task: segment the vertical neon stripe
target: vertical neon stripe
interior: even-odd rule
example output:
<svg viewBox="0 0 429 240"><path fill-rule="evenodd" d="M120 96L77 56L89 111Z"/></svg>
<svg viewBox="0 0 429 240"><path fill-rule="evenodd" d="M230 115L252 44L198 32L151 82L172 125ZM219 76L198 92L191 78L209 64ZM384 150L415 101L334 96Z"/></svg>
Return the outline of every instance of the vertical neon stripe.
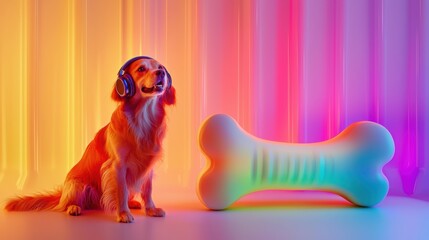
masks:
<svg viewBox="0 0 429 240"><path fill-rule="evenodd" d="M287 100L289 96L284 94L288 89L288 83L294 80L290 79L291 65L290 67L291 59L290 39L295 34L292 30L290 1L278 1L277 4L271 4L270 9L266 9L262 17L269 21L260 20L266 22L263 28L272 29L272 31L264 31L265 36L262 43L268 51L262 55L263 59L261 71L263 75L261 79L257 79L262 82L262 98L263 105L260 109L270 109L266 114L262 114L260 118L262 134L266 131L268 139L280 141L288 141L287 137L289 132L288 125L288 104ZM282 22L286 22L287 27L283 26ZM272 71L271 76L269 71ZM266 46L271 45L271 47Z"/></svg>
<svg viewBox="0 0 429 240"><path fill-rule="evenodd" d="M383 1L383 22L384 70L383 75L385 83L383 90L383 94L385 102L384 110L383 123L390 131L395 141L395 156L386 166L384 170L389 179L393 182L402 183L407 180L410 175L402 171L404 168L404 163L408 161L407 146L407 141L409 136L408 113L408 97L409 65L409 24L409 2L406 0ZM401 190L392 188L391 191L403 192L405 189Z"/></svg>
<svg viewBox="0 0 429 240"><path fill-rule="evenodd" d="M290 125L288 129L290 133L289 140L292 142L299 142L299 129L301 124L300 113L300 103L299 101L301 92L302 70L302 58L303 54L302 45L302 13L303 15L302 5L301 1L290 1L292 34L291 35L291 49L290 53L291 53L290 59L291 59L290 65L292 66L290 75L292 80L290 87L291 92L290 103L290 115L291 113Z"/></svg>
<svg viewBox="0 0 429 240"><path fill-rule="evenodd" d="M67 33L68 31L67 46L67 87L66 91L67 95L66 104L67 102L66 123L67 128L66 133L66 155L65 157L67 162L66 169L70 169L74 164L76 160L75 151L75 144L77 140L75 135L76 131L76 119L75 115L76 109L76 101L75 96L77 95L75 90L76 74L76 69L75 65L76 59L76 34L75 32L76 28L75 24L76 4L74 0L68 0L68 26Z"/></svg>
<svg viewBox="0 0 429 240"><path fill-rule="evenodd" d="M32 91L29 93L30 99L30 116L29 123L30 121L29 133L31 145L29 153L29 162L32 170L37 174L40 170L39 166L40 161L39 156L40 156L39 145L39 119L37 114L39 111L39 104L37 104L39 97L40 88L39 84L35 81L29 81L29 84ZM31 31L29 37L30 55L31 59L30 64L30 78L37 79L38 70L39 66L39 61L36 60L39 59L38 43L39 45L39 30L39 15L38 17L39 8L38 1L31 1L30 5L32 10L30 14Z"/></svg>
<svg viewBox="0 0 429 240"><path fill-rule="evenodd" d="M122 59L122 63L126 61L130 58L134 57L136 55L132 52L133 42L133 33L132 28L134 24L132 17L133 17L133 11L132 13L133 8L132 1L121 1L120 7L121 11L120 13L121 19L120 30L122 38L121 47L122 45L122 50L121 52L123 56L125 55L126 57Z"/></svg>
<svg viewBox="0 0 429 240"><path fill-rule="evenodd" d="M124 62L126 61L126 54L123 48L125 44L124 43L124 31L123 27L124 21L124 5L122 0L118 2L118 41L119 45L118 46L121 53L119 57L120 57L119 61L116 63L120 66Z"/></svg>
<svg viewBox="0 0 429 240"><path fill-rule="evenodd" d="M236 62L236 66L242 66L241 52L240 49L240 41L242 29L241 23L242 24L241 16L241 12L239 7L236 7L234 10L236 28L235 37L237 40L237 46L235 50L235 54L237 57ZM242 76L241 71L237 71L236 70L234 78L238 80L237 93L237 100L241 102L242 98L243 90L242 92L243 87L242 82ZM238 103L237 110L237 119L242 122L242 105Z"/></svg>
<svg viewBox="0 0 429 240"><path fill-rule="evenodd" d="M306 0L303 6L303 17L304 21L303 28L303 75L301 88L302 94L300 98L302 110L301 113L301 121L304 125L301 129L302 133L302 142L314 142L326 140L331 131L329 123L334 114L333 96L335 92L333 84L335 73L335 63L334 59L335 49L333 45L335 29L335 12L333 8L332 1L312 1Z"/></svg>
<svg viewBox="0 0 429 240"><path fill-rule="evenodd" d="M370 43L370 67L369 65L370 73L370 98L371 106L370 110L369 119L376 122L381 122L381 115L380 110L382 102L382 94L383 80L382 72L383 66L383 62L382 55L383 57L382 33L383 29L382 22L382 0L368 0L369 4L369 14L370 20L373 24L370 25L370 30L369 37L373 40Z"/></svg>
<svg viewBox="0 0 429 240"><path fill-rule="evenodd" d="M186 0L185 2L184 11L185 13L182 20L184 23L184 30L185 37L184 37L186 45L184 51L190 54L185 55L185 62L186 66L184 70L184 75L188 77L192 77L192 60L192 49L191 45L192 33L191 17L192 9L192 5L191 0ZM181 182L182 186L188 186L190 178L185 176L192 176L194 171L195 164L191 161L187 161L184 165L183 170L183 181ZM193 156L190 145L191 147L194 143L194 139L193 135L189 134L185 134L186 141L187 147L183 150L185 156L191 159L197 159L196 156ZM185 120L186 125L184 126L188 132L192 132L193 125L192 124L192 114L191 109L188 109ZM192 91L190 87L188 87L186 96L184 101L187 107L192 105ZM173 28L172 24L168 26ZM166 40L167 44L170 41Z"/></svg>
<svg viewBox="0 0 429 240"><path fill-rule="evenodd" d="M419 173L415 187L415 194L419 197L428 196L429 190L429 167L429 148L427 147L429 142L429 88L429 47L427 43L429 42L429 1L420 0L419 3L420 40L419 38L420 57L419 61L420 79L418 89L419 93L418 106L418 139L417 156L419 159Z"/></svg>
<svg viewBox="0 0 429 240"><path fill-rule="evenodd" d="M6 81L0 81L0 115L1 113L0 120L0 144L1 142L0 149L1 156L0 161L0 182L4 179L8 164L8 153L7 136L6 115L7 117L6 104L6 87L4 83ZM0 78L2 79L6 78L6 74L7 72L3 64L3 59L1 59L0 64Z"/></svg>
<svg viewBox="0 0 429 240"><path fill-rule="evenodd" d="M290 112L288 110L289 86L291 86L290 69L291 56L290 53L290 39L296 36L289 37L288 31L291 26L290 21L290 3L285 1L273 2L256 1L256 6L255 45L254 43L255 55L254 93L255 109L255 132L256 136L271 140L280 141L285 141L289 130L288 115ZM296 33L289 33L293 35Z"/></svg>
<svg viewBox="0 0 429 240"><path fill-rule="evenodd" d="M7 95L6 97L7 81L5 80L8 76L7 65L8 58L5 54L1 54L0 57L0 183L5 179L8 168L9 158L9 150L8 150L10 141L7 141L8 137L8 133L7 131L8 127L7 119L8 113L6 103ZM4 11L8 10L6 6L0 9L0 22L4 22L7 18L7 16ZM2 53L6 51L6 47L8 44L4 41L8 38L0 38L0 50ZM0 28L1 35L6 34L8 28Z"/></svg>
<svg viewBox="0 0 429 240"><path fill-rule="evenodd" d="M420 30L419 19L420 17L419 4L418 0L408 1L408 24L407 28L409 32L407 41L408 42L407 71L406 80L407 78L407 108L406 125L407 131L404 136L406 143L404 158L400 160L399 168L403 183L405 193L409 194L413 193L418 172L418 161L419 163L418 155L417 128L418 114L417 110L418 104L417 100L419 96L417 88L420 77L419 63L420 57L420 47L419 43L420 37Z"/></svg>
<svg viewBox="0 0 429 240"><path fill-rule="evenodd" d="M80 53L81 51L80 60L80 74L79 78L81 79L80 90L79 88L80 97L79 101L80 103L79 110L80 108L79 121L80 119L81 132L79 133L81 141L79 148L81 151L78 152L78 154L82 154L83 149L85 149L88 142L88 125L86 120L84 116L85 116L85 83L87 75L88 66L88 40L87 42L88 37L87 33L88 29L88 1L82 2L81 11L82 15L79 15L81 20L80 24L82 24L81 29L81 44ZM117 35L120 36L120 34Z"/></svg>
<svg viewBox="0 0 429 240"><path fill-rule="evenodd" d="M20 46L21 46L19 54L20 56L21 70L19 74L19 86L18 84L19 92L19 126L19 142L21 145L19 148L19 177L16 183L18 189L23 189L25 183L27 179L28 170L27 166L28 160L27 156L28 150L28 133L27 118L28 120L27 108L28 98L27 100L28 92L27 86L28 68L28 50L27 46L28 28L28 5L27 0L21 0L20 14L22 21L20 25Z"/></svg>
<svg viewBox="0 0 429 240"><path fill-rule="evenodd" d="M238 29L237 34L237 45L238 63L241 69L237 71L238 87L238 118L244 129L253 132L252 125L253 103L252 105L254 80L253 77L253 53L254 35L253 31L254 25L253 19L254 7L254 3L251 1L238 1L237 8L237 25Z"/></svg>
<svg viewBox="0 0 429 240"><path fill-rule="evenodd" d="M344 8L343 1L332 1L334 12L332 21L333 27L333 52L333 62L332 71L333 77L332 86L333 90L331 94L331 106L329 110L330 113L328 118L331 119L328 121L329 127L327 138L329 139L335 136L340 132L340 128L341 112L343 100L342 94L343 73L343 67L344 62L343 57L343 52L344 46L343 41L344 30L343 32L344 15Z"/></svg>
<svg viewBox="0 0 429 240"><path fill-rule="evenodd" d="M59 174L53 178L62 179L65 172L77 161L96 132L110 120L110 114L116 106L109 98L118 68L128 58L142 54L156 57L171 71L178 95L178 103L169 113L171 128L167 134L165 160L160 166L165 173L165 184L173 179L183 186L190 184L204 162L200 155L196 138L199 124L209 114L226 113L235 117L246 130L258 136L273 140L293 142L313 142L331 138L351 123L364 120L376 121L387 127L394 137L396 145L395 157L384 169L391 183L391 194L423 194L427 192L429 152L426 145L429 141L429 85L428 81L429 57L429 3L425 0L364 0L360 1L312 0L297 1L291 0L218 0L188 0L180 2L164 0L76 1L71 0L52 3L34 0L6 1L2 9L2 32L10 37L0 40L2 56L0 70L0 182L6 182L11 178L21 190L31 178L41 183L51 171ZM14 71L14 83L6 73ZM175 142L186 142L180 148ZM176 159L187 159L183 164Z"/></svg>

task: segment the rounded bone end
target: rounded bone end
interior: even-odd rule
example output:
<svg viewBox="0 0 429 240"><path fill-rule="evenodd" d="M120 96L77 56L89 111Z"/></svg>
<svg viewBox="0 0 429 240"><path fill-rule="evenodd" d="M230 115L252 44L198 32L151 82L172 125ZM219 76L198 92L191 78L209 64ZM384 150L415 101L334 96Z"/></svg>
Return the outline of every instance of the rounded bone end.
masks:
<svg viewBox="0 0 429 240"><path fill-rule="evenodd" d="M207 160L207 166L198 180L198 186L197 193L202 203L208 208L212 210L222 210L227 208L240 198L244 194L246 194L247 189L240 180L244 169L249 169L249 155L252 155L247 150L253 143L245 132L233 118L224 114L216 114L206 119L202 124L199 131L199 141L200 147Z"/></svg>
<svg viewBox="0 0 429 240"><path fill-rule="evenodd" d="M370 164L383 165L390 161L394 155L395 149L394 141L392 136L388 130L383 126L377 123L368 121L360 121L352 124L339 135L339 138L344 137L346 141L350 144L354 145L359 152L354 153L360 157L359 161L363 162L366 161L370 161L369 165Z"/></svg>
<svg viewBox="0 0 429 240"><path fill-rule="evenodd" d="M359 182L355 182L355 183L348 186L346 190L344 190L342 194L340 192L339 194L349 201L358 206L363 207L372 207L380 203L386 196L389 188L389 184L387 178L381 173L376 175L372 178L364 179L363 177Z"/></svg>
<svg viewBox="0 0 429 240"><path fill-rule="evenodd" d="M224 176L219 176L219 174L214 173L209 169L199 178L198 183L197 194L200 200L208 209L213 210L224 210L230 206L240 198L236 195L237 192L231 191L231 183L228 183L229 179Z"/></svg>
<svg viewBox="0 0 429 240"><path fill-rule="evenodd" d="M388 180L382 171L383 166L392 159L395 151L394 141L389 131L384 127L378 123L366 121L351 124L342 134L343 140L352 146L355 150L351 151L350 160L339 163L344 169L338 173L339 178L338 185L343 194L339 193L346 199L358 206L365 207L371 207L376 205L382 201L386 196L389 188L389 184Z"/></svg>
<svg viewBox="0 0 429 240"><path fill-rule="evenodd" d="M216 114L206 119L202 124L199 131L199 141L200 147L204 154L210 157L217 158L218 155L226 153L235 152L237 148L236 145L240 137L239 126L235 120L229 116L224 114Z"/></svg>

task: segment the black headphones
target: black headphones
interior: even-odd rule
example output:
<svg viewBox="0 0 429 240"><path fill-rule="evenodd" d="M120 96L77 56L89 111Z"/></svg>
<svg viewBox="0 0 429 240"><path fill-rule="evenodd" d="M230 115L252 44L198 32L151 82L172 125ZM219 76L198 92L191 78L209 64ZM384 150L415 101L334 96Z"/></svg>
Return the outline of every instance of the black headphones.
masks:
<svg viewBox="0 0 429 240"><path fill-rule="evenodd" d="M118 72L118 76L116 82L116 90L119 96L122 97L132 97L135 93L135 88L134 81L131 75L125 72L125 69L131 64L135 61L141 59L151 59L150 57L142 56L138 56L129 60L122 66Z"/></svg>
<svg viewBox="0 0 429 240"><path fill-rule="evenodd" d="M115 86L116 86L116 91L120 97L124 97L128 98L132 97L135 93L135 88L134 81L131 75L125 72L125 69L135 61L139 60L140 59L153 59L153 58L145 56L137 56L127 61L120 69L117 75L118 75ZM171 77L167 70L165 68L165 72L167 73L168 82L168 86L166 87L170 88L172 83Z"/></svg>

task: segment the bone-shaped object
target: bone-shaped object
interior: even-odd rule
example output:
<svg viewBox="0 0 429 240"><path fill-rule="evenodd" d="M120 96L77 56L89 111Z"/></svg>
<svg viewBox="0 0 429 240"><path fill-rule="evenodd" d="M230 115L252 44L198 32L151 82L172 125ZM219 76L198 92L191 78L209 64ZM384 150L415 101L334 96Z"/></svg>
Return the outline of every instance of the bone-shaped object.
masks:
<svg viewBox="0 0 429 240"><path fill-rule="evenodd" d="M221 210L227 208L241 197L249 193L261 190L313 190L331 192L338 194L356 205L368 207L375 205L384 199L387 193L389 185L388 180L382 172L382 168L394 155L394 142L390 133L382 126L376 123L367 121L354 123L334 138L323 142L302 144L275 142L257 138L246 132L228 115L218 114L210 117L202 124L199 134L200 147L208 161L208 165L200 176L197 191L200 199L207 208L214 210Z"/></svg>

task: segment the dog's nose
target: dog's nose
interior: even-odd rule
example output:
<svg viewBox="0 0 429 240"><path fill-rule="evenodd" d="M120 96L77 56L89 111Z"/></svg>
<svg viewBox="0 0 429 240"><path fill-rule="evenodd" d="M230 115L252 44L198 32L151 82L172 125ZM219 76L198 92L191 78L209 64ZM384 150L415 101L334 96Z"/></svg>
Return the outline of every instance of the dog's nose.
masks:
<svg viewBox="0 0 429 240"><path fill-rule="evenodd" d="M156 77L157 75L158 79L163 79L165 76L165 71L163 70L157 70L156 73Z"/></svg>

